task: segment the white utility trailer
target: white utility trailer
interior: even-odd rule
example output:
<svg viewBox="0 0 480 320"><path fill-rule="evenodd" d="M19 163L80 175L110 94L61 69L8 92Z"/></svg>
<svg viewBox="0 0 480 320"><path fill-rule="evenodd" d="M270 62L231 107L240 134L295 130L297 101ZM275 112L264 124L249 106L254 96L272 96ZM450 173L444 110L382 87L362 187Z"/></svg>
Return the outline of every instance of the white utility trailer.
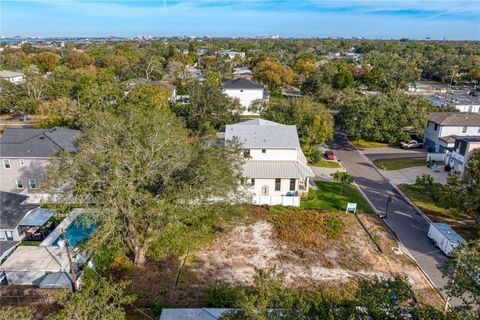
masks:
<svg viewBox="0 0 480 320"><path fill-rule="evenodd" d="M440 249L446 256L452 257L454 251L457 246L465 240L457 233L446 223L430 223L428 233L428 237L432 243Z"/></svg>

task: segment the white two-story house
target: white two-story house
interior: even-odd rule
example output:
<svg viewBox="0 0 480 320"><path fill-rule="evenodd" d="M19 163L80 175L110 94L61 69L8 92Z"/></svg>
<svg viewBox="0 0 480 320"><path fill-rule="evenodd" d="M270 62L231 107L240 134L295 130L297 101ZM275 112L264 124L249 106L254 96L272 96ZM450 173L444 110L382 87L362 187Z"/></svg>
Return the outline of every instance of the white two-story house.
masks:
<svg viewBox="0 0 480 320"><path fill-rule="evenodd" d="M243 78L235 78L227 81L223 83L223 90L225 94L233 98L238 98L244 110L241 115L257 115L259 114L257 110L250 110L253 102L257 100L268 100L268 96L265 92L264 86L254 81Z"/></svg>
<svg viewBox="0 0 480 320"><path fill-rule="evenodd" d="M57 152L65 150L72 152L76 151L75 140L80 131L64 128L55 127L50 129L8 128L4 131L0 138L0 191L19 193L29 193L40 187L50 157Z"/></svg>
<svg viewBox="0 0 480 320"><path fill-rule="evenodd" d="M308 192L309 179L315 175L307 165L307 161L301 149L295 125L286 125L261 119L256 119L225 126L225 140L237 140L242 146L246 161L243 168L243 174L246 179L245 185L254 204L284 205L299 206L301 193Z"/></svg>
<svg viewBox="0 0 480 320"><path fill-rule="evenodd" d="M454 136L480 136L480 113L472 112L435 112L429 114L427 126L425 127L424 136L424 142L429 152L436 153L445 153L448 148L454 148L455 140Z"/></svg>
<svg viewBox="0 0 480 320"><path fill-rule="evenodd" d="M480 135L476 136L454 136L455 141L454 145L447 154L446 158L446 162L452 169L454 171L458 172L462 176L468 171L468 167L469 159L472 154L476 149L480 149Z"/></svg>

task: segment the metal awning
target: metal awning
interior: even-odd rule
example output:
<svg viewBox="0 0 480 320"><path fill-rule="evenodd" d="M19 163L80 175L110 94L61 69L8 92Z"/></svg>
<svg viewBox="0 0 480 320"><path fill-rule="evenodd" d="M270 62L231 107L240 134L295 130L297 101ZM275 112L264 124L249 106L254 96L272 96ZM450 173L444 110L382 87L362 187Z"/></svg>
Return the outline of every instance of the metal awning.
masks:
<svg viewBox="0 0 480 320"><path fill-rule="evenodd" d="M53 214L49 211L43 208L36 208L25 215L25 217L20 221L19 225L28 227L35 226L41 226L45 225L47 221L51 218Z"/></svg>
<svg viewBox="0 0 480 320"><path fill-rule="evenodd" d="M54 272L52 273L48 273L42 280L39 284L39 288L58 289L67 288L71 290L72 288L72 281L70 277L67 273L63 272Z"/></svg>

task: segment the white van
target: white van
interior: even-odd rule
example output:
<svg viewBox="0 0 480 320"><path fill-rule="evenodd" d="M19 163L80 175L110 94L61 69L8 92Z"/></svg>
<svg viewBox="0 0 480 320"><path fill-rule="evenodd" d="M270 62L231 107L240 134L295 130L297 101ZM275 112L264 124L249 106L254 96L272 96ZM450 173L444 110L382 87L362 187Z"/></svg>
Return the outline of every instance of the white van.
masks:
<svg viewBox="0 0 480 320"><path fill-rule="evenodd" d="M454 251L457 246L465 240L457 233L446 223L431 223L429 227L428 236L431 242L443 252L446 256L452 257Z"/></svg>

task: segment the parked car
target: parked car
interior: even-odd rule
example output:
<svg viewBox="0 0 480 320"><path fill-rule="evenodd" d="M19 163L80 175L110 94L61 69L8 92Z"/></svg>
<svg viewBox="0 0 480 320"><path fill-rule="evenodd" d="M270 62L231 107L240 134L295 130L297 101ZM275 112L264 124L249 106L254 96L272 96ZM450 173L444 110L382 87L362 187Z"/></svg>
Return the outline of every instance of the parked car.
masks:
<svg viewBox="0 0 480 320"><path fill-rule="evenodd" d="M430 223L428 233L428 237L432 243L437 247L447 256L452 257L454 251L457 246L465 240L457 233L446 223Z"/></svg>
<svg viewBox="0 0 480 320"><path fill-rule="evenodd" d="M404 149L420 148L423 147L423 143L419 142L415 140L411 140L407 142L401 142L401 147Z"/></svg>
<svg viewBox="0 0 480 320"><path fill-rule="evenodd" d="M335 160L335 156L333 152L334 151L329 150L325 150L324 155L327 160Z"/></svg>

